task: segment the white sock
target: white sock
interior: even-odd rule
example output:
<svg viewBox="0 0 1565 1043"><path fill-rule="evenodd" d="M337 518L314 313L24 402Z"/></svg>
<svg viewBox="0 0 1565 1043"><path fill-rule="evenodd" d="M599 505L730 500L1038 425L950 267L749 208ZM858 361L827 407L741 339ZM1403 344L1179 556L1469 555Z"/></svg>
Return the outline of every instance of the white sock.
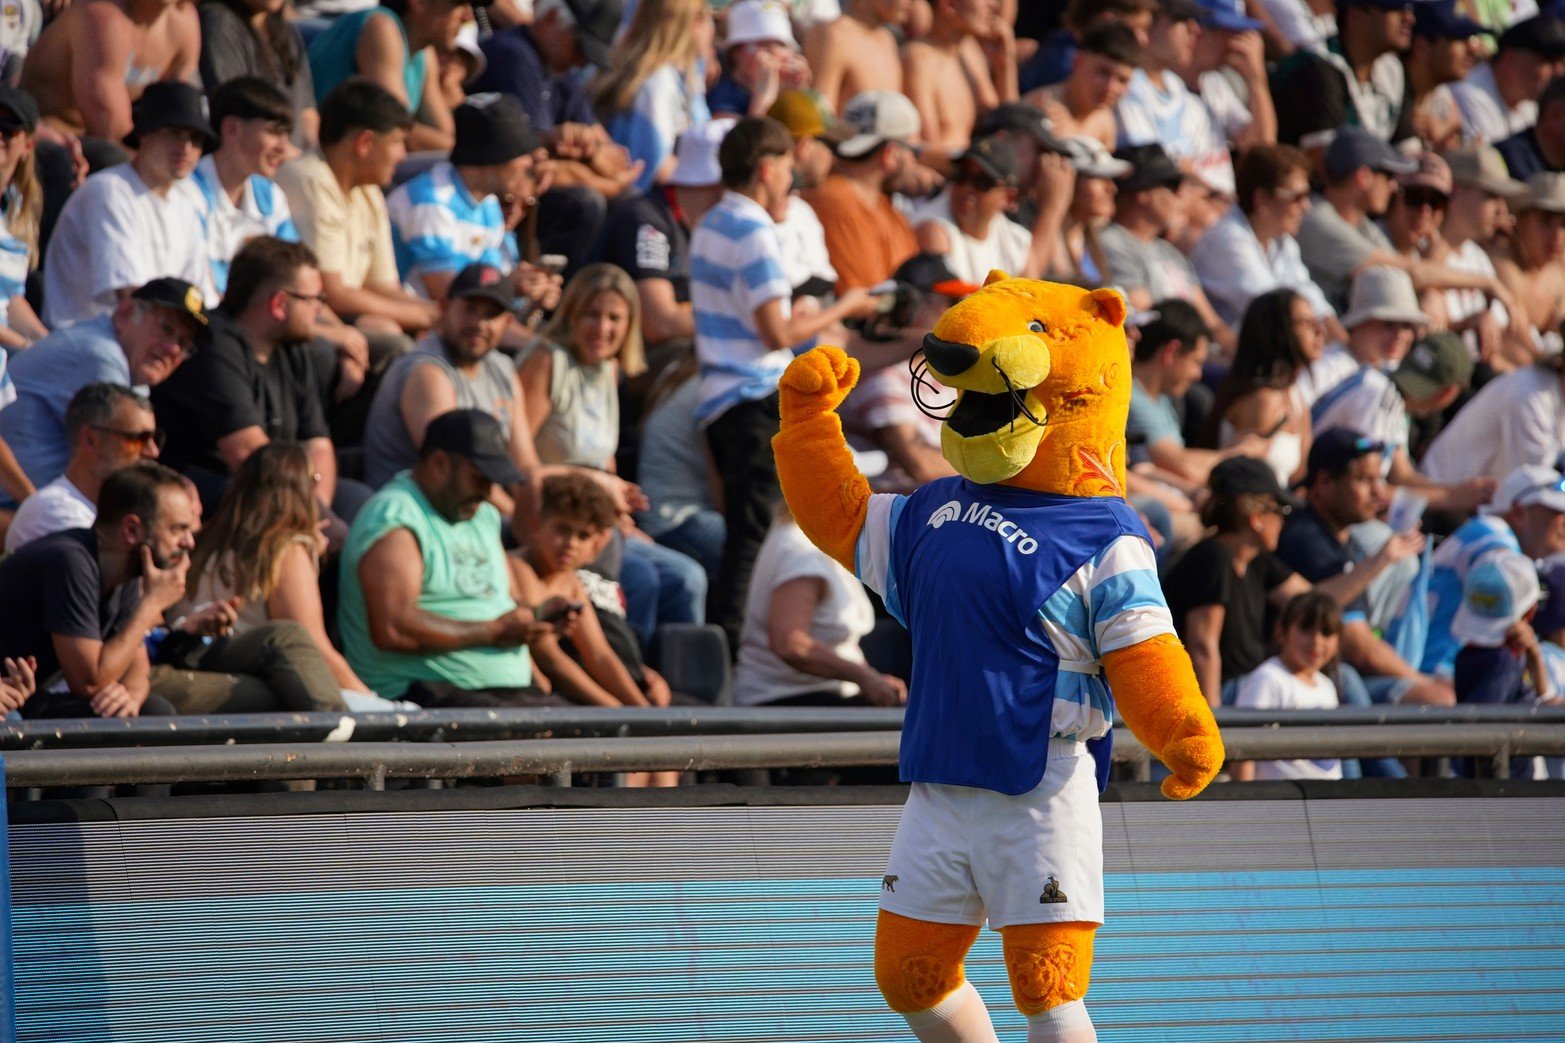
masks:
<svg viewBox="0 0 1565 1043"><path fill-rule="evenodd" d="M903 1015L909 1026L922 1043L999 1043L984 1001L969 981L964 981L960 987L934 1007L927 1010Z"/></svg>
<svg viewBox="0 0 1565 1043"><path fill-rule="evenodd" d="M1041 1013L1028 1017L1029 1031L1026 1043L1098 1043L1096 1032L1083 1001L1077 1000L1057 1006Z"/></svg>

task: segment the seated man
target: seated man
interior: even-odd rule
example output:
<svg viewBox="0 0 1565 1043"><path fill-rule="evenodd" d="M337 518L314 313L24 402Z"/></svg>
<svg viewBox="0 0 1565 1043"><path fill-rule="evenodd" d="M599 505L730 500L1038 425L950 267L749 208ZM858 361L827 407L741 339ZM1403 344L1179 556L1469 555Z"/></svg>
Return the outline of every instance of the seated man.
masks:
<svg viewBox="0 0 1565 1043"><path fill-rule="evenodd" d="M902 93L903 73L900 52L900 36L912 6L902 0L844 0L841 17L817 27L804 39L804 54L813 73L813 82L825 105L834 111L840 110L842 103L866 91L881 90Z"/></svg>
<svg viewBox="0 0 1565 1043"><path fill-rule="evenodd" d="M1019 98L1014 40L1005 31L998 6L965 3L958 0L934 0L931 30L923 39L908 41L903 50L905 92L919 110L923 143L935 152L954 157L968 148L972 129L980 113Z"/></svg>
<svg viewBox="0 0 1565 1043"><path fill-rule="evenodd" d="M207 121L205 100L197 89L182 83L160 83L149 86L135 108L135 125L124 141L137 151L133 160L93 174L68 200L53 231L45 261L44 318L51 329L103 316L137 287L159 277L176 277L197 285L204 297L216 299L196 196L185 184L203 155L218 143Z"/></svg>
<svg viewBox="0 0 1565 1043"><path fill-rule="evenodd" d="M67 529L92 527L99 492L107 476L142 459L156 459L162 441L147 397L125 385L99 381L83 386L71 399L65 413L65 428L72 452L63 474L23 501L5 535L5 551L9 553L38 538Z"/></svg>
<svg viewBox="0 0 1565 1043"><path fill-rule="evenodd" d="M1075 63L1068 77L1062 83L1033 92L1025 100L1039 107L1052 122L1056 136L1084 136L1096 139L1111 151L1115 147L1118 135L1115 107L1125 94L1134 71L1140 63L1142 46L1135 33L1122 23L1099 23L1085 32L1076 50Z"/></svg>
<svg viewBox="0 0 1565 1043"><path fill-rule="evenodd" d="M999 269L1019 277L1036 278L1042 277L1041 256L1034 257L1030 232L1006 217L1006 211L1015 204L1022 173L1016 152L1010 143L996 138L977 138L957 161L955 175L944 191L917 213L915 231L923 252L942 256L957 278L981 285L990 270Z"/></svg>
<svg viewBox="0 0 1565 1043"><path fill-rule="evenodd" d="M72 446L66 427L66 408L78 389L95 381L149 388L162 382L195 351L196 338L208 323L199 289L187 282L168 278L152 280L119 303L112 313L51 334L11 359L9 373L16 386L17 400L0 413L0 433L35 487L52 481L64 472Z"/></svg>
<svg viewBox="0 0 1565 1043"><path fill-rule="evenodd" d="M1336 428L1320 433L1310 449L1305 478L1306 507L1293 512L1285 522L1276 554L1312 583L1321 584L1345 606L1341 646L1342 659L1362 675L1374 702L1453 706L1456 696L1448 683L1422 673L1380 635L1394 625L1407 600L1408 589L1418 570L1417 555L1425 540L1419 532L1395 533L1376 519L1384 500L1383 445L1346 428Z"/></svg>
<svg viewBox="0 0 1565 1043"><path fill-rule="evenodd" d="M383 697L413 701L424 707L561 705L563 701L536 685L527 643L554 630L519 603L502 543L500 514L488 501L495 485L514 487L523 477L512 462L501 424L486 412L468 409L449 412L429 422L414 468L401 473L370 500L356 518L342 556L338 618L345 654L355 673Z"/></svg>
<svg viewBox="0 0 1565 1043"><path fill-rule="evenodd" d="M29 719L91 716L124 717L152 711L172 712L160 699L149 705L151 667L145 637L183 596L186 570L197 527L196 508L183 479L165 467L146 461L110 475L100 491L96 520L91 528L68 530L40 538L0 561L0 657L36 657L38 678L61 678L26 702L21 711Z"/></svg>
<svg viewBox="0 0 1565 1043"><path fill-rule="evenodd" d="M708 109L714 118L766 115L782 90L797 89L807 86L810 80L810 68L801 55L786 7L762 0L741 0L729 7L725 33L719 45L723 74L707 93Z"/></svg>

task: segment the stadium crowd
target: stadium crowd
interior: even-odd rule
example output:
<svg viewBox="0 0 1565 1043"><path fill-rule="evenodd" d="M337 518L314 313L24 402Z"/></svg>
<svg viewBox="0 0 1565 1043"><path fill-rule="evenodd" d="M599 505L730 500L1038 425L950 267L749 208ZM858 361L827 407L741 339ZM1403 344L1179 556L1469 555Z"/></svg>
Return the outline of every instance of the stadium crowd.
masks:
<svg viewBox="0 0 1565 1043"><path fill-rule="evenodd" d="M16 0L0 17L0 531L0 707L28 718L422 706L666 705L684 698L655 670L659 633L672 624L715 623L735 655L734 701L749 705L898 705L907 679L864 652L885 617L854 578L806 542L781 507L772 452L779 375L795 353L821 341L845 345L865 371L843 411L850 438L877 490L902 491L952 471L939 452L939 422L908 375L924 330L991 271L1123 290L1133 309L1128 498L1149 524L1175 625L1211 703L1273 709L1550 700L1565 694L1565 10L1528 0L799 0L385 0ZM1340 777L1352 764L1295 762L1235 767L1235 777Z"/></svg>

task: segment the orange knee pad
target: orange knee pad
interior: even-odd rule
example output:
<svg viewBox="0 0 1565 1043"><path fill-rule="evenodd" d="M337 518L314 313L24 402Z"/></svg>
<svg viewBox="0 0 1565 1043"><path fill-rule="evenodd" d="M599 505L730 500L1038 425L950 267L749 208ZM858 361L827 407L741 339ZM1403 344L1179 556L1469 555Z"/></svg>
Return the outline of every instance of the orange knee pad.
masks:
<svg viewBox="0 0 1565 1043"><path fill-rule="evenodd" d="M1001 929L1004 955L1015 1005L1023 1014L1033 1015L1085 996L1089 982L1096 924L1072 922L1065 923L1017 925Z"/></svg>
<svg viewBox="0 0 1565 1043"><path fill-rule="evenodd" d="M941 924L905 917L881 909L878 920L875 947L875 971L877 983L889 1007L897 1013L911 1013L932 1008L958 988L964 980L963 960L980 932L977 926Z"/></svg>

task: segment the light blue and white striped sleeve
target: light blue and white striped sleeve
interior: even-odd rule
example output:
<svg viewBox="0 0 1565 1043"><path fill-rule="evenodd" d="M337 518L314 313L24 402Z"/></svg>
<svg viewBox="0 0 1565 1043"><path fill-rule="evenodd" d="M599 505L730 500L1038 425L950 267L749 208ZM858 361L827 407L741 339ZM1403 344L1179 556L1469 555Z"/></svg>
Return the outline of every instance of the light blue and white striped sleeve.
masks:
<svg viewBox="0 0 1565 1043"><path fill-rule="evenodd" d="M1122 535L1080 569L1077 575L1084 581L1090 637L1095 655L1100 658L1110 652L1129 647L1156 636L1176 633L1158 577L1152 546L1140 536Z"/></svg>
<svg viewBox="0 0 1565 1043"><path fill-rule="evenodd" d="M896 521L908 498L899 494L873 494L870 498L864 522L855 549L855 575L859 580L886 600L889 608L891 598L887 590L891 583L891 540Z"/></svg>

